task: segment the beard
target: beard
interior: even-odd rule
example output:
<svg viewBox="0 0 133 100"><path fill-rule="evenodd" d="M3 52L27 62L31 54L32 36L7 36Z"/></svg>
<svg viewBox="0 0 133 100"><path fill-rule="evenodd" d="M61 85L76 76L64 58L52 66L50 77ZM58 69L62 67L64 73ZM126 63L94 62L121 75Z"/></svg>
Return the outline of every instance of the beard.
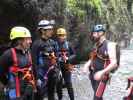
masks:
<svg viewBox="0 0 133 100"><path fill-rule="evenodd" d="M99 42L100 38L101 37L97 38L93 37L92 40L95 44L96 43Z"/></svg>

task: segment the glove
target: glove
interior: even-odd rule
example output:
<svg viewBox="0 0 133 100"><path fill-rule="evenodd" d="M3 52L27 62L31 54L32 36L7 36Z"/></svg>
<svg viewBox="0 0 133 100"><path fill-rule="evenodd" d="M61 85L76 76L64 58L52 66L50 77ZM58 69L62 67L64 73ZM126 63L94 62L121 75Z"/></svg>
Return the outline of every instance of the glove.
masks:
<svg viewBox="0 0 133 100"><path fill-rule="evenodd" d="M57 60L56 62L57 58L54 53L53 51L51 54L50 52L49 58L51 65L55 65L57 62Z"/></svg>
<svg viewBox="0 0 133 100"><path fill-rule="evenodd" d="M42 82L39 78L37 81L37 86L40 86L41 88Z"/></svg>
<svg viewBox="0 0 133 100"><path fill-rule="evenodd" d="M65 64L65 68L66 70L71 72L72 70L73 72L74 66L75 65L70 64Z"/></svg>

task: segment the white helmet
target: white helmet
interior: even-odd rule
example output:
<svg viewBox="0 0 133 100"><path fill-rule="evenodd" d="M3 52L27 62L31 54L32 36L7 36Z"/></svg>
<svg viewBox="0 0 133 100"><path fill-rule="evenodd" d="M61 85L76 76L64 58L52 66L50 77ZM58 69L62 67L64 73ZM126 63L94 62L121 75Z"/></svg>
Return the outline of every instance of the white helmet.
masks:
<svg viewBox="0 0 133 100"><path fill-rule="evenodd" d="M55 20L53 19L51 20L50 21L51 25L55 25Z"/></svg>
<svg viewBox="0 0 133 100"><path fill-rule="evenodd" d="M42 29L40 28L45 29L53 29L53 27L50 21L46 20L41 20L38 24L38 29Z"/></svg>

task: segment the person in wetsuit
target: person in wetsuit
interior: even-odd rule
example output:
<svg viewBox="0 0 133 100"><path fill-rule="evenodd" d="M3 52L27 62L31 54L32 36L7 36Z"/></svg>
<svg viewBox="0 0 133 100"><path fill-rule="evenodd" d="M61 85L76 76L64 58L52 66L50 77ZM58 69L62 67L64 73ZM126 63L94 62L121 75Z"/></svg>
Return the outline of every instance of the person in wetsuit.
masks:
<svg viewBox="0 0 133 100"><path fill-rule="evenodd" d="M90 72L90 74L89 76L91 81L92 87L94 91L94 96L93 100L103 100L103 94L106 87L106 85L109 79L109 74L119 66L120 51L117 45L117 43L107 40L105 36L105 29L103 25L101 24L97 24L99 25L95 25L92 31L91 38L95 44L93 49L91 53L90 54L90 58L85 64L83 68L83 72L87 72L88 68ZM119 51L118 53L116 52Z"/></svg>
<svg viewBox="0 0 133 100"><path fill-rule="evenodd" d="M6 88L6 92L7 100L33 100L33 91L35 88L35 83L34 76L32 72L32 63L30 49L31 43L32 43L30 31L26 28L21 26L16 26L11 29L10 37L11 43L11 48L8 49L1 55L0 60L0 79L3 78L3 77L7 79L7 83L6 84L2 81L1 81L4 85Z"/></svg>
<svg viewBox="0 0 133 100"><path fill-rule="evenodd" d="M53 34L53 26L50 22L49 20L41 20L38 24L38 33L40 37L34 41L33 45L32 46L32 53L34 66L36 70L37 87L38 87L37 99L43 100L45 94L47 93L48 97L48 100L55 100L55 88L56 88L58 96L58 99L61 100L62 98L62 94L61 96L59 92L61 92L60 88L57 87L57 83L60 78L60 71L58 67L57 66L56 58L55 53L55 42L51 38Z"/></svg>

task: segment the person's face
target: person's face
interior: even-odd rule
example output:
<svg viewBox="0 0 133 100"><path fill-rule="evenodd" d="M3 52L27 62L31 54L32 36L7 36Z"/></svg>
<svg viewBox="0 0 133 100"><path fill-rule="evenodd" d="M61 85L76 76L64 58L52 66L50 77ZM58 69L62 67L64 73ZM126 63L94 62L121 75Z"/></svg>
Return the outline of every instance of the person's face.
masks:
<svg viewBox="0 0 133 100"><path fill-rule="evenodd" d="M103 34L103 32L93 32L92 34L93 40L94 42L98 42Z"/></svg>
<svg viewBox="0 0 133 100"><path fill-rule="evenodd" d="M24 49L29 49L31 47L31 43L32 43L31 37L26 37L23 39L22 40L21 44Z"/></svg>
<svg viewBox="0 0 133 100"><path fill-rule="evenodd" d="M60 42L64 42L66 40L67 36L65 35L58 35L57 37Z"/></svg>
<svg viewBox="0 0 133 100"><path fill-rule="evenodd" d="M42 38L47 39L52 37L53 33L53 29L48 29L46 30L42 29L41 33L42 31Z"/></svg>
<svg viewBox="0 0 133 100"><path fill-rule="evenodd" d="M46 32L46 36L49 38L51 38L53 34L53 29L47 29Z"/></svg>

